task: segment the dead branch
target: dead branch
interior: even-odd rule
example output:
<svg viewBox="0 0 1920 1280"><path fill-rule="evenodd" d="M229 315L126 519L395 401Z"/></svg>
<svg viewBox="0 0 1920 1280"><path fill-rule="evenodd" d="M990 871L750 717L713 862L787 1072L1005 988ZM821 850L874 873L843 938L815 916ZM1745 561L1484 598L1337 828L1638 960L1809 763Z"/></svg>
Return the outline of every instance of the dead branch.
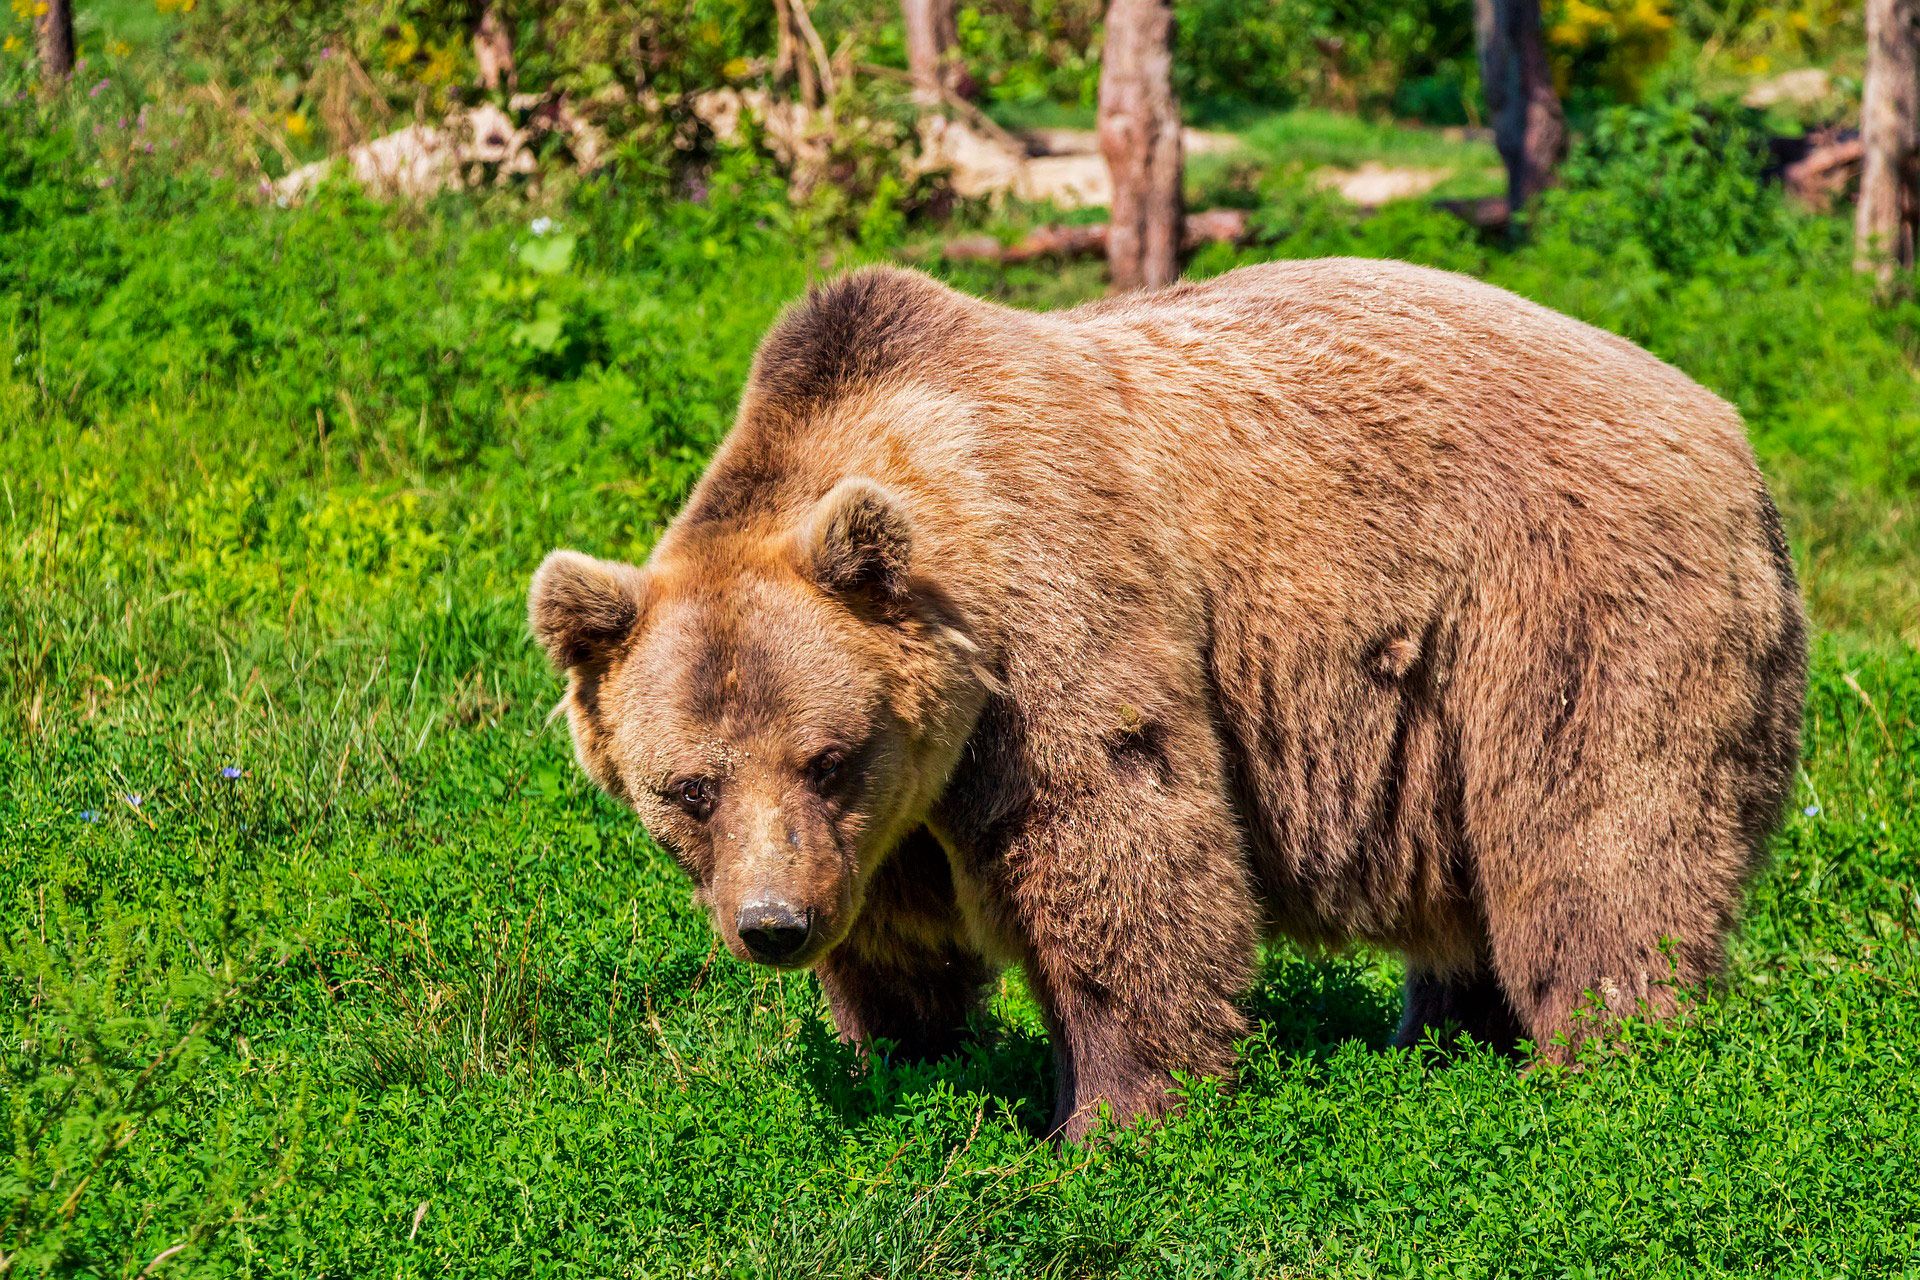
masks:
<svg viewBox="0 0 1920 1280"><path fill-rule="evenodd" d="M1026 141L1001 126L975 104L960 95L951 86L941 85L941 104L955 112L971 127L1017 154L1025 154L1028 150ZM858 63L852 69L859 74L895 80L911 84L913 80L910 72L878 64Z"/></svg>
<svg viewBox="0 0 1920 1280"><path fill-rule="evenodd" d="M1817 212L1829 212L1858 180L1864 157L1864 144L1859 137L1829 142L1813 147L1801 158L1783 167L1779 175L1787 194L1807 208Z"/></svg>

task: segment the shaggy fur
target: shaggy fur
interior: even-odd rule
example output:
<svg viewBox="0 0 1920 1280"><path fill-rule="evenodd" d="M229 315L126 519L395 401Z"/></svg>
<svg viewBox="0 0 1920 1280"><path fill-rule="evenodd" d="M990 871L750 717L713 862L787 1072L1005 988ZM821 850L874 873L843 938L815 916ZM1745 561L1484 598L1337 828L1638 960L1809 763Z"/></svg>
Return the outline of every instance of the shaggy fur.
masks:
<svg viewBox="0 0 1920 1280"><path fill-rule="evenodd" d="M1714 974L1739 901L1790 786L1806 676L1803 612L1778 520L1733 409L1632 344L1470 279L1388 262L1331 260L1270 265L1052 315L1000 309L903 270L865 270L809 295L764 341L733 432L643 572L557 552L535 578L532 624L570 680L569 716L582 765L677 853L737 955L742 905L778 900L808 926L806 948L844 1035L934 1053L953 1043L995 965L1023 965L1051 1027L1059 1069L1056 1129L1078 1138L1106 1104L1120 1120L1166 1108L1172 1073L1227 1074L1262 933L1332 946L1360 939L1404 953L1410 970L1403 1043L1442 1026L1559 1055L1590 992L1616 1012L1670 1009L1670 985Z"/></svg>

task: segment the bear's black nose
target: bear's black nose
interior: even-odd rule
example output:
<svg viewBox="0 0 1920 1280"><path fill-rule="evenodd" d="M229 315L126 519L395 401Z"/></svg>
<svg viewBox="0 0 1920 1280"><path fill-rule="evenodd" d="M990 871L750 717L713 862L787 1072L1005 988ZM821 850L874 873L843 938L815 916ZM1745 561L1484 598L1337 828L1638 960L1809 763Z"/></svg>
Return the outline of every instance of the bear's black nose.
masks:
<svg viewBox="0 0 1920 1280"><path fill-rule="evenodd" d="M764 963L778 963L795 955L805 946L810 934L809 913L797 911L790 905L782 902L759 901L748 903L742 908L737 921L739 936L754 958Z"/></svg>

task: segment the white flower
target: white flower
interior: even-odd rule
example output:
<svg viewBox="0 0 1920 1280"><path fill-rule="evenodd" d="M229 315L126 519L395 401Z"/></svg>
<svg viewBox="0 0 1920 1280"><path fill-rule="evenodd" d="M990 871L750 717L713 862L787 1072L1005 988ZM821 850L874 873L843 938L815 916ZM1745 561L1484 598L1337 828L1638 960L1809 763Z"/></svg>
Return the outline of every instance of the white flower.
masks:
<svg viewBox="0 0 1920 1280"><path fill-rule="evenodd" d="M554 224L552 218L545 216L541 216L534 219L530 224L530 231L537 236L543 236L553 229Z"/></svg>

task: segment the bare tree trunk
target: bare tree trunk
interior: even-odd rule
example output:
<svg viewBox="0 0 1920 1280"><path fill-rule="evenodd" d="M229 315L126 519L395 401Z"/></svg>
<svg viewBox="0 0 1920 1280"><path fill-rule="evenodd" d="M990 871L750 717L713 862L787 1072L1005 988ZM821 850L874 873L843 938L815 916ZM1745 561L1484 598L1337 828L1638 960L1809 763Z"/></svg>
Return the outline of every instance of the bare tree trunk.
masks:
<svg viewBox="0 0 1920 1280"><path fill-rule="evenodd" d="M795 83L800 103L808 109L820 108L832 92L832 80L825 49L813 24L804 0L774 0L777 42L774 76L776 83Z"/></svg>
<svg viewBox="0 0 1920 1280"><path fill-rule="evenodd" d="M36 19L36 37L42 77L49 88L57 88L70 78L75 60L75 41L71 0L44 0L44 12Z"/></svg>
<svg viewBox="0 0 1920 1280"><path fill-rule="evenodd" d="M1108 8L1099 95L1098 138L1111 175L1113 189L1108 249L1111 282L1115 290L1159 287L1178 278L1182 226L1182 128L1172 82L1172 13L1170 0L1112 0Z"/></svg>
<svg viewBox="0 0 1920 1280"><path fill-rule="evenodd" d="M1920 219L1920 0L1866 0L1868 59L1862 106L1863 163L1856 223L1856 268L1874 273L1883 285L1891 281L1896 269L1914 266Z"/></svg>
<svg viewBox="0 0 1920 1280"><path fill-rule="evenodd" d="M914 99L923 106L934 106L954 98L971 99L977 89L960 58L954 0L901 0L910 74L914 88Z"/></svg>
<svg viewBox="0 0 1920 1280"><path fill-rule="evenodd" d="M481 86L489 93L498 92L503 86L510 91L516 86L517 79L510 31L498 0L489 0L483 7L472 27L471 43Z"/></svg>
<svg viewBox="0 0 1920 1280"><path fill-rule="evenodd" d="M1541 24L1539 0L1475 0L1475 21L1484 90L1498 148L1508 171L1510 209L1516 213L1548 186L1567 149L1567 132L1561 107L1555 92Z"/></svg>

